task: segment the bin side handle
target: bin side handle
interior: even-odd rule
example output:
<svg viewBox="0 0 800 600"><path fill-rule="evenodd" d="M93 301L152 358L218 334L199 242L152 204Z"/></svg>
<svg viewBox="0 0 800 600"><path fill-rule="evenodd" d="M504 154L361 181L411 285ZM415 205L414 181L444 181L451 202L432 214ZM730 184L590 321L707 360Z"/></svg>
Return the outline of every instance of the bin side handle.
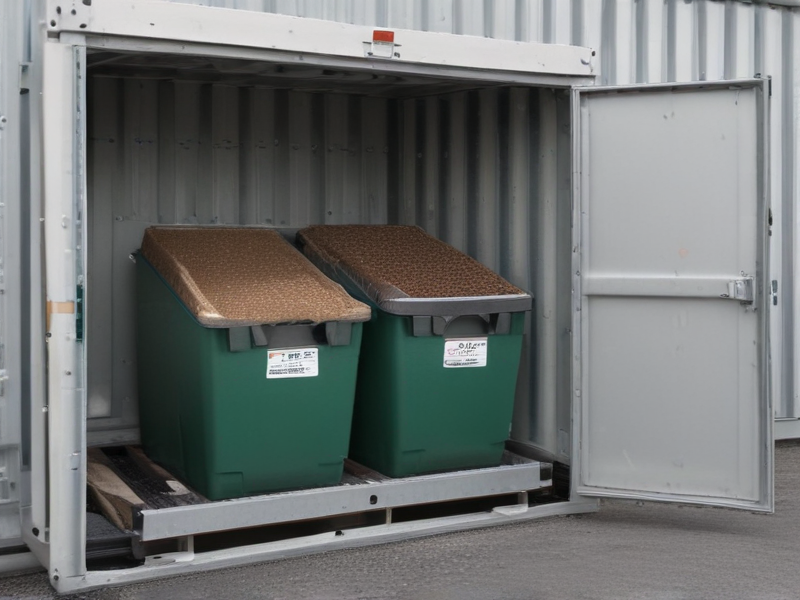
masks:
<svg viewBox="0 0 800 600"><path fill-rule="evenodd" d="M331 346L348 346L351 342L352 322L325 322L325 331L327 344Z"/></svg>
<svg viewBox="0 0 800 600"><path fill-rule="evenodd" d="M439 336L444 336L449 328L456 320L466 315L452 315L450 316L412 316L412 333L414 337ZM485 324L485 330L483 333L490 335L506 335L510 333L511 329L511 313L504 312L502 313L480 314L471 316L478 316Z"/></svg>
<svg viewBox="0 0 800 600"><path fill-rule="evenodd" d="M302 346L314 345L347 346L351 344L352 328L352 322L326 322L323 327L319 325L303 325L285 326L279 331L277 326L261 325L257 326L233 327L228 329L229 351L234 352L240 352L249 350L254 347L258 348L273 347ZM292 329L296 330L302 328L301 335L286 335L287 331Z"/></svg>
<svg viewBox="0 0 800 600"><path fill-rule="evenodd" d="M251 349L251 338L250 327L232 327L228 329L229 352L243 352Z"/></svg>

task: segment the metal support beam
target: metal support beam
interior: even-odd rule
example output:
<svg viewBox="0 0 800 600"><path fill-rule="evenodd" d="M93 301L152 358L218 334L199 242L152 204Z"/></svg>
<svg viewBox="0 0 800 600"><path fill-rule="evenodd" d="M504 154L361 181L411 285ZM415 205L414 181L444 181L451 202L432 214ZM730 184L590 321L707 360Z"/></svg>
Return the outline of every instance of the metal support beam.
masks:
<svg viewBox="0 0 800 600"><path fill-rule="evenodd" d="M800 419L788 418L782 419L780 418L775 420L774 427L774 436L775 440L796 439L800 438Z"/></svg>
<svg viewBox="0 0 800 600"><path fill-rule="evenodd" d="M455 472L326 488L321 488L182 507L142 511L139 529L142 542L219 531L273 524L429 503L523 492L550 486L551 482L541 480L540 463L517 458L520 463L491 468Z"/></svg>
<svg viewBox="0 0 800 600"><path fill-rule="evenodd" d="M131 583L163 577L179 575L307 555L338 549L359 547L489 526L507 524L552 516L595 512L598 508L597 502L583 500L532 506L499 507L492 511L444 518L380 525L317 535L192 555L192 560L186 560L188 552L180 552L167 563L121 570L89 572L84 576L61 580L57 588L60 593L65 593Z"/></svg>
<svg viewBox="0 0 800 600"><path fill-rule="evenodd" d="M395 50L383 58L372 51L374 28L349 24L260 12L215 8L148 0L127 1L105 0L88 5L78 2L67 3L49 0L46 17L48 33L68 32L149 39L160 39L254 48L265 48L306 54L360 59L365 68L383 69L393 64L407 64L522 72L561 76L592 77L592 50L584 47L513 41L397 29L394 36Z"/></svg>
<svg viewBox="0 0 800 600"><path fill-rule="evenodd" d="M43 98L44 140L46 272L48 361L49 507L50 579L56 587L60 579L85 574L86 418L82 346L76 339L75 301L79 259L85 245L80 237L82 215L86 215L83 178L84 131L85 47L50 42L45 44Z"/></svg>

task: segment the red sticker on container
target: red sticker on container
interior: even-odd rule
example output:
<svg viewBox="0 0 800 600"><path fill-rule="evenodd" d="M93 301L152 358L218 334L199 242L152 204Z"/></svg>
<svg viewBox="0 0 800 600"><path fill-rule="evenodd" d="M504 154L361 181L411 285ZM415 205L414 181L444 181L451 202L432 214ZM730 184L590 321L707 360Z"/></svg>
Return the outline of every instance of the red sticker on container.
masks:
<svg viewBox="0 0 800 600"><path fill-rule="evenodd" d="M373 30L373 42L379 42L394 43L394 31L380 30Z"/></svg>

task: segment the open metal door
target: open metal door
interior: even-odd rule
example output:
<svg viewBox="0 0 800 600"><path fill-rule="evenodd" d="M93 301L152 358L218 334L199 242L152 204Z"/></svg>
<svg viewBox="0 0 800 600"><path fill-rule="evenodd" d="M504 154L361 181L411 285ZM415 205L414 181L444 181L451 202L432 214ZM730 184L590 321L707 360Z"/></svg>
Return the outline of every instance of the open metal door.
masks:
<svg viewBox="0 0 800 600"><path fill-rule="evenodd" d="M767 93L764 80L706 84L580 89L573 91L574 145L574 371L573 414L575 430L573 489L577 494L722 506L773 511L773 449L769 373L768 311L770 290L768 269L769 211L766 186Z"/></svg>

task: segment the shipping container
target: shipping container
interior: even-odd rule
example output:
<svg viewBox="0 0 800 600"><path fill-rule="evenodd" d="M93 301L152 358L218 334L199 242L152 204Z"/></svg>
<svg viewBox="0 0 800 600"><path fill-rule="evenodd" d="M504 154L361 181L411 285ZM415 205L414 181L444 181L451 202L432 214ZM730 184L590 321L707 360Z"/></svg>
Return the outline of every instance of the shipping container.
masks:
<svg viewBox="0 0 800 600"><path fill-rule="evenodd" d="M800 1L695 0L339 0L321 3L284 0L175 1L27 0L0 3L0 570L8 572L42 565L56 590L66 592L455 530L597 510L599 496L773 511L773 438L800 437L797 264L798 144L800 137ZM526 323L510 438L502 466L393 479L351 463L341 485L211 502L186 496L175 506L128 503L119 516L131 522L124 532L105 521L87 493L87 463L99 460L112 471L136 454L139 441L135 254L147 226L156 225L266 226L287 233L312 224L414 224L470 255L535 297Z"/></svg>

